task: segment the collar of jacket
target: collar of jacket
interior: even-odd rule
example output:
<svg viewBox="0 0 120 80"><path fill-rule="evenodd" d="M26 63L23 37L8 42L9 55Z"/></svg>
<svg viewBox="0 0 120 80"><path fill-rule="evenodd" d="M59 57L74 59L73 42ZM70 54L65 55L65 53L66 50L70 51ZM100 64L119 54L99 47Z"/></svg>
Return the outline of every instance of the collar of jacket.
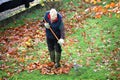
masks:
<svg viewBox="0 0 120 80"><path fill-rule="evenodd" d="M57 18L52 22L57 22L58 20L58 16ZM48 17L49 20L51 20L50 17L50 12L47 17Z"/></svg>

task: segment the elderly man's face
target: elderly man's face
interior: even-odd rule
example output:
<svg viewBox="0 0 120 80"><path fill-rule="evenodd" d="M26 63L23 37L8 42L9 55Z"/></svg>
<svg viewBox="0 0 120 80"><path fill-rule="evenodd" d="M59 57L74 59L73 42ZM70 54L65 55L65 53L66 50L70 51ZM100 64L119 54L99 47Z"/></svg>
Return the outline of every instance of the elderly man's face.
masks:
<svg viewBox="0 0 120 80"><path fill-rule="evenodd" d="M52 21L53 21L58 17L56 15L52 15L50 16L51 20Z"/></svg>

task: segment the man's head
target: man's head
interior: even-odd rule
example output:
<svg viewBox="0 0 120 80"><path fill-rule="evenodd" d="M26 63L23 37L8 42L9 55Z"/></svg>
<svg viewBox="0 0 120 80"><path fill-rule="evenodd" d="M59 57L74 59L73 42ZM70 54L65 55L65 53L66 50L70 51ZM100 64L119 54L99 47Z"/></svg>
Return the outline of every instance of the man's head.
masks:
<svg viewBox="0 0 120 80"><path fill-rule="evenodd" d="M57 11L56 10L52 8L50 11L50 18L53 22L57 17Z"/></svg>

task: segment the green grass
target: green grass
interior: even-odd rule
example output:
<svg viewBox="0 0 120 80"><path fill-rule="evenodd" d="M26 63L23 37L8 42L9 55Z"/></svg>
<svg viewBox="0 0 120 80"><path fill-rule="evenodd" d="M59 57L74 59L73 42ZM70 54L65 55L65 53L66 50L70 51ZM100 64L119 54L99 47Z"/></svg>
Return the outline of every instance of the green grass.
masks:
<svg viewBox="0 0 120 80"><path fill-rule="evenodd" d="M81 28L75 27L71 30L75 33L71 34L66 33L69 35L68 40L68 42L70 38L79 40L77 41L79 42L75 42L74 45L68 47L67 50L71 55L72 59L71 60L69 56L66 56L66 50L63 49L62 59L68 59L70 63L71 62L74 62L74 60L79 64L83 66L81 68L80 66L77 72L73 67L71 70L69 73L70 74L52 75L42 75L39 70L35 70L32 72L25 71L18 73L20 74L14 73L16 74L10 77L9 76L9 80L105 80L109 79L113 80L117 80L117 77L111 74L120 74L120 72L115 70L114 71L115 66L112 66L113 63L115 63L114 59L116 57L111 55L110 53L116 48L119 48L120 46L119 47L120 42L119 37L120 39L119 33L120 35L120 22L119 24L120 19L116 18L116 17L113 13L113 17L111 18L110 18L107 16L103 16L102 18L98 19L90 19L92 18L87 19L85 24L83 24L84 28ZM16 24L11 22L11 23L8 24L6 28L1 28L0 30L3 31L8 28L13 27L19 26L25 24L25 22L32 20L41 20L45 11L44 9L42 10L35 10L35 11L30 13L27 15L21 17L21 19L17 20L16 19ZM42 51L47 50L46 44L44 41L43 43L39 43L38 45L34 47L34 51L29 50L27 54L29 56L36 56L38 57L34 60L29 60L25 63L23 64L29 64L27 63L35 62L40 60L41 52L44 52ZM11 59L10 61L5 64L10 65L12 66L10 67L17 67L18 65L12 63L16 60L15 59ZM8 77L8 74L5 72L7 71L0 70L0 78L4 77ZM70 0L64 0L65 1L64 8L67 9L65 10L70 9L67 5ZM67 16L68 19L74 16L74 12L71 13L73 14L67 13L66 12ZM104 59L108 60L109 65L106 65L103 63ZM83 32L85 32L87 37L85 40L84 37L82 35ZM113 70L109 70L110 67L113 67ZM89 60L89 65L87 66L86 64ZM119 57L120 56L118 53L116 56L117 57ZM2 60L1 62L0 60L0 64L3 64ZM118 65L120 65L120 61L118 61ZM15 70L13 69L9 69L9 71ZM91 42L94 42L92 45ZM103 37L103 41L101 40ZM118 43L119 43L119 44L115 44ZM111 57L113 58L108 58ZM98 63L99 65L96 64ZM98 51L97 49L98 47ZM89 59L90 57L90 61Z"/></svg>
<svg viewBox="0 0 120 80"><path fill-rule="evenodd" d="M116 19L116 17L114 16L111 18L104 16L100 19L88 19L86 20L87 24L84 25L84 28L74 29L76 31L74 31L75 33L70 36L72 36L79 40L79 42L73 45L70 50L72 50L73 55L72 55L75 59L79 60L79 59L83 61L82 64L85 66L86 61L87 57L92 57L92 60L90 60L90 65L91 65L89 68L88 66L84 75L83 73L79 79L87 79L98 80L96 79L101 80L106 80L109 76L110 78L109 74L110 76L110 71L106 69L109 67L105 65L102 63L103 56L109 58L111 56L110 52L116 48L120 47L118 43L117 45L116 42L120 42L119 38L120 36L119 37L120 31L120 25L119 21L120 19ZM96 69L96 64L94 63L99 62L100 65L101 63L101 69L99 71L95 72L94 71L95 67ZM85 40L81 34L81 32L86 32L87 36L87 41L86 43L85 41ZM95 39L95 43L92 45L87 43L92 41L91 38L94 38ZM101 41L101 37L105 37L106 44ZM93 48L93 52L87 51L87 48L91 48L91 47ZM110 60L110 63L114 63L114 60ZM114 37L111 36L113 35L112 31L116 31L114 33ZM78 54L80 51L81 55L82 56L78 56L77 52ZM99 51L95 51L96 48L99 48ZM111 41L107 43L107 39ZM116 79L115 77L111 77L111 78ZM116 55L119 56L119 54ZM105 49L106 51L103 50ZM102 34L101 32L102 30ZM119 63L118 65L120 65ZM116 72L118 72L117 70Z"/></svg>
<svg viewBox="0 0 120 80"><path fill-rule="evenodd" d="M15 76L9 79L12 80L24 80L22 79L29 80L33 80L31 79L38 80L54 80L52 79L57 80L64 80L62 79L71 80L79 80L77 78L80 76L77 76L71 73L69 74L55 75L41 75L39 70L35 71L31 72L33 73L27 73L29 72L25 71L21 73L17 76ZM28 74L29 74L29 75L28 76ZM69 77L70 77L70 78L69 79Z"/></svg>

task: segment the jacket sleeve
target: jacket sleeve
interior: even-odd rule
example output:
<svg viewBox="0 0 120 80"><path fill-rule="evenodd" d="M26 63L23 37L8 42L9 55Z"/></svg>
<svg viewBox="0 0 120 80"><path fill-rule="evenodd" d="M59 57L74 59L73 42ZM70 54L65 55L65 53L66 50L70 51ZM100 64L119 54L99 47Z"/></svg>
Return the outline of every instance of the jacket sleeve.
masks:
<svg viewBox="0 0 120 80"><path fill-rule="evenodd" d="M61 38L64 39L65 39L65 32L64 23L62 21L60 25L60 30Z"/></svg>
<svg viewBox="0 0 120 80"><path fill-rule="evenodd" d="M49 13L49 11L47 11L44 16L44 22L49 22L48 17L47 17Z"/></svg>

